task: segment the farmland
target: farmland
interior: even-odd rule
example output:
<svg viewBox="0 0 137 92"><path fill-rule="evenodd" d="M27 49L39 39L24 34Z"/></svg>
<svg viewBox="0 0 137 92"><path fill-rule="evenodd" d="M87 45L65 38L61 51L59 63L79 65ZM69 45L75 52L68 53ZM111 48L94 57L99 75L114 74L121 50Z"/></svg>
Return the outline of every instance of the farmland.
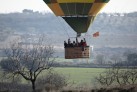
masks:
<svg viewBox="0 0 137 92"><path fill-rule="evenodd" d="M69 81L72 82L73 82L77 85L86 83L87 84L93 82L94 82L94 78L97 76L99 76L97 75L104 71L106 70L103 68L55 68L55 72L56 71L61 74L66 75L64 76L69 77Z"/></svg>
<svg viewBox="0 0 137 92"><path fill-rule="evenodd" d="M63 67L65 68L59 67L61 68L53 68L54 72L56 72L60 74L60 75L64 75L67 79L69 84L75 86L79 86L84 84L88 84L86 85L90 84L91 86L95 84L95 77L99 75L101 73L105 71L105 68L75 68L71 67L67 68L69 67ZM47 71L45 71L39 76L45 77L47 74L46 75ZM23 79L22 79L22 83L25 84L29 83L25 80Z"/></svg>

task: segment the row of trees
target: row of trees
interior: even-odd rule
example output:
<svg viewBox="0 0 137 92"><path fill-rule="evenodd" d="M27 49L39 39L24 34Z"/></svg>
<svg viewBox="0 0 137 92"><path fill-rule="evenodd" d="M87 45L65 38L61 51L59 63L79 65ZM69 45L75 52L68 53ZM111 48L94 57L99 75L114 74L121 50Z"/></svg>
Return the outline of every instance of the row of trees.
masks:
<svg viewBox="0 0 137 92"><path fill-rule="evenodd" d="M102 85L110 86L111 85L115 85L119 84L120 86L123 85L128 85L129 83L129 85L133 84L137 84L137 71L136 67L135 67L128 69L123 69L119 67L116 67L112 69L107 69L106 71L102 73L97 77L95 78L97 81L98 82Z"/></svg>
<svg viewBox="0 0 137 92"><path fill-rule="evenodd" d="M113 55L109 57L110 56L106 56L102 54L97 55L95 58L95 62L98 64L103 65L107 64L115 66L125 66L123 67L127 66L125 67L130 66L137 66L137 53L133 52L131 52L125 53L127 52L123 53L123 55L119 56L121 55Z"/></svg>
<svg viewBox="0 0 137 92"><path fill-rule="evenodd" d="M51 32L51 31L56 34L57 29L60 33L64 32L59 30L62 30L62 26L64 25L65 26L64 24L61 26L58 20L52 13L48 13L44 14L44 15L40 13L36 13L31 10L24 9L23 12L23 13L16 14L12 13L6 14L0 14L0 30L3 30L8 27L18 32L18 31L23 32L26 30L27 33L28 31L28 29L32 27L33 28L37 30L39 31L37 32L44 32L46 28L47 31L45 32ZM94 23L92 27L93 30L102 30L102 32L110 32L114 33L115 31L125 33L123 32L130 31L136 31L136 25L137 27L136 19L137 21L136 15L137 17L137 12L134 13L124 14L122 15L124 16L120 16L120 14L109 14L103 13L99 14ZM65 23L62 19L61 21L63 23ZM117 15L119 16L114 16ZM56 31L55 29L56 27ZM48 26L45 26L46 25ZM52 26L53 25L55 26Z"/></svg>

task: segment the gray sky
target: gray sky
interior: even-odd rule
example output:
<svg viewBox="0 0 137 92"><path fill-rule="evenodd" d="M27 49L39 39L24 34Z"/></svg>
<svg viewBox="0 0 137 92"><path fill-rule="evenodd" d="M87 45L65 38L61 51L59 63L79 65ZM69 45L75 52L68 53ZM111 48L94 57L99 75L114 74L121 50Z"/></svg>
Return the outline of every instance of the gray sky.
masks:
<svg viewBox="0 0 137 92"><path fill-rule="evenodd" d="M24 9L30 9L36 11L49 11L51 10L47 7L43 1L44 0L0 0L0 13L4 13L15 12L20 12ZM107 5L101 12L120 12L118 13L132 12L137 11L137 0L110 0L110 1Z"/></svg>

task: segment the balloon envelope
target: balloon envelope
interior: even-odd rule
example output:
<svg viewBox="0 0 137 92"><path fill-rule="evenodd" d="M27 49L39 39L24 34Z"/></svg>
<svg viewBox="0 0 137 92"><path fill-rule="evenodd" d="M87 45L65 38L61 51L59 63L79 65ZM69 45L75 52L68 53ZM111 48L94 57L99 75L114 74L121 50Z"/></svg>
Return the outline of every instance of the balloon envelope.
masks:
<svg viewBox="0 0 137 92"><path fill-rule="evenodd" d="M78 33L83 33L87 32L88 28L90 25L94 20L94 19L99 12L109 1L110 0L44 0L44 1L54 13L57 16L61 16L74 30Z"/></svg>

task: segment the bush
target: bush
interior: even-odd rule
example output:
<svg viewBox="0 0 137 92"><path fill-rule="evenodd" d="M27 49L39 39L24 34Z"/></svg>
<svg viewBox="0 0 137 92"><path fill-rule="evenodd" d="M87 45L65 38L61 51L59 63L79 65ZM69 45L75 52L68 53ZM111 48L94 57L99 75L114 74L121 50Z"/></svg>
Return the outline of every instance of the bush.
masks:
<svg viewBox="0 0 137 92"><path fill-rule="evenodd" d="M31 86L26 84L22 84L12 83L4 82L0 82L0 92L31 92Z"/></svg>
<svg viewBox="0 0 137 92"><path fill-rule="evenodd" d="M106 85L109 86L113 84L116 85L117 84L121 86L122 85L124 85L137 84L137 69L136 68L128 69L124 69L117 68L113 69L108 69L104 72L99 75L99 76L95 78L97 81L98 82L102 85Z"/></svg>
<svg viewBox="0 0 137 92"><path fill-rule="evenodd" d="M36 84L38 89L40 87L46 88L45 89L46 91L51 90L58 90L66 86L67 86L68 82L67 78L66 77L66 76L60 74L53 71L50 71L46 74L48 75L43 78L40 78L38 79Z"/></svg>

